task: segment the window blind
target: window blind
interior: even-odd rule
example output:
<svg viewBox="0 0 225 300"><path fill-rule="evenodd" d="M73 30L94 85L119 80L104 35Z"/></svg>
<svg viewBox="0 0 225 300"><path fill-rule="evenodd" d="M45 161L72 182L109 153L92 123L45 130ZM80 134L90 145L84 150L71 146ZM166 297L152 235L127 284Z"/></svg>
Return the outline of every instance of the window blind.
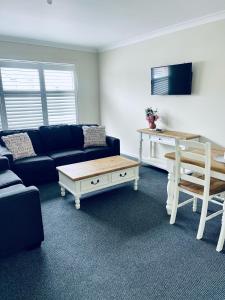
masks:
<svg viewBox="0 0 225 300"><path fill-rule="evenodd" d="M2 81L4 96L6 111L7 121L8 125L8 129L15 129L31 127L31 128L36 127L43 124L42 109L40 87L38 69L8 68L1 68Z"/></svg>
<svg viewBox="0 0 225 300"><path fill-rule="evenodd" d="M77 116L76 97L77 92L74 79L74 67L71 65L40 63L35 63L12 61L0 61L0 99L1 103L0 122L0 129L11 129L34 128L44 124L47 125L65 123L76 123Z"/></svg>
<svg viewBox="0 0 225 300"><path fill-rule="evenodd" d="M8 91L16 91L20 92L25 91L40 91L40 85L39 81L38 70L36 69L11 68L6 68L4 67L2 68L1 69L1 73L2 79L3 91L7 92Z"/></svg>
<svg viewBox="0 0 225 300"><path fill-rule="evenodd" d="M74 80L74 76L72 71L53 70L44 70L44 75L46 92L48 116L49 124L68 123L72 123L76 122L76 112L75 97Z"/></svg>

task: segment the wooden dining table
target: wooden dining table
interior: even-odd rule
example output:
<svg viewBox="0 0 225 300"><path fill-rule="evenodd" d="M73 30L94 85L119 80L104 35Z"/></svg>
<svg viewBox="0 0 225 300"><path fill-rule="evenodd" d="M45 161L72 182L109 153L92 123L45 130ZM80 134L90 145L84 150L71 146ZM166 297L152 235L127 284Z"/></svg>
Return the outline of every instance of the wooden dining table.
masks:
<svg viewBox="0 0 225 300"><path fill-rule="evenodd" d="M175 152L170 152L172 153L167 153L166 152L165 157L167 160L168 179L167 192L167 200L166 207L168 215L172 214L171 213L174 194L175 174ZM211 151L211 177L219 179L225 181L225 163L216 161L217 156L224 156L225 150L225 148L213 148ZM204 163L199 161L194 161L189 159L185 159L184 162L194 164L198 166L204 166ZM197 152L198 153L202 151L197 150L193 150L193 152ZM224 217L224 221L225 223L225 219Z"/></svg>

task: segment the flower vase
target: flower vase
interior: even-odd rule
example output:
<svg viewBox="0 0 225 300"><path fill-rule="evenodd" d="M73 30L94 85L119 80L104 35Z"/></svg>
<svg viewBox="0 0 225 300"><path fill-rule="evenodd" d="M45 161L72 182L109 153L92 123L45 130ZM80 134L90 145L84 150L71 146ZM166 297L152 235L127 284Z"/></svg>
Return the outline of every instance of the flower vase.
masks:
<svg viewBox="0 0 225 300"><path fill-rule="evenodd" d="M149 128L153 130L154 129L156 128L156 123L155 125L156 117L154 116L149 116L145 118L147 119L145 120L147 120L149 124Z"/></svg>

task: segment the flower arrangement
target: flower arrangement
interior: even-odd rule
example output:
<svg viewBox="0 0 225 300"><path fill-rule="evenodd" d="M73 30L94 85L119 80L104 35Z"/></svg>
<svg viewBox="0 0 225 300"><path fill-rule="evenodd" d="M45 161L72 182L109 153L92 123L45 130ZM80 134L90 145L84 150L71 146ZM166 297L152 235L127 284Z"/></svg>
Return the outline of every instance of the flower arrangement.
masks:
<svg viewBox="0 0 225 300"><path fill-rule="evenodd" d="M149 124L149 128L151 129L155 129L156 127L155 121L157 121L159 117L158 115L158 111L157 109L155 110L151 107L149 107L145 109L146 119L147 120Z"/></svg>

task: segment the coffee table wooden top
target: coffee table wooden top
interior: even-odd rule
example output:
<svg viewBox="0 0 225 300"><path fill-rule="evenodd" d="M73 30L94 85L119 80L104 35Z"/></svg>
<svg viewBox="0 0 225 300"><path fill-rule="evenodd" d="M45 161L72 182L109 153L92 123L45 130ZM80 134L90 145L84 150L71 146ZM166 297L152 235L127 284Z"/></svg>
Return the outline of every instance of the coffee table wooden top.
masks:
<svg viewBox="0 0 225 300"><path fill-rule="evenodd" d="M93 160L67 165L57 167L57 170L65 175L74 181L96 176L107 173L133 167L139 166L139 163L135 161L125 158L121 156L113 156L109 157Z"/></svg>

